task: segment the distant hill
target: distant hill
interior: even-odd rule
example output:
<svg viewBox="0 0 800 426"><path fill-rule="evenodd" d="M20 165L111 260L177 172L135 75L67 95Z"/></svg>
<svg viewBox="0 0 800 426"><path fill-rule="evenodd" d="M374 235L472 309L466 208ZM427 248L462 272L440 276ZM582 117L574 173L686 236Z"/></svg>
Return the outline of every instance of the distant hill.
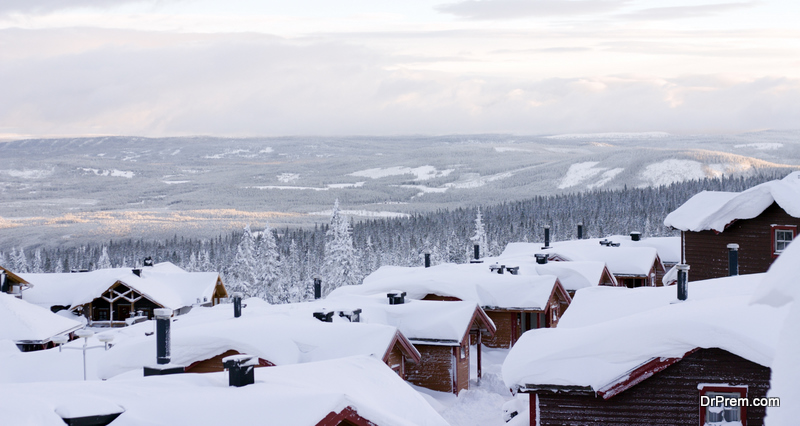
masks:
<svg viewBox="0 0 800 426"><path fill-rule="evenodd" d="M746 175L769 169L800 169L800 132L764 132L731 135L673 135L655 132L529 136L476 135L369 137L328 137L234 138L188 137L159 139L128 137L26 140L0 143L0 243L7 245L50 245L120 237L215 236L246 223L261 224L268 220L273 226L304 225L328 221L327 213L337 197L346 213L362 217L392 217L439 209L491 204L553 194L592 190L661 185L683 180L726 175Z"/></svg>

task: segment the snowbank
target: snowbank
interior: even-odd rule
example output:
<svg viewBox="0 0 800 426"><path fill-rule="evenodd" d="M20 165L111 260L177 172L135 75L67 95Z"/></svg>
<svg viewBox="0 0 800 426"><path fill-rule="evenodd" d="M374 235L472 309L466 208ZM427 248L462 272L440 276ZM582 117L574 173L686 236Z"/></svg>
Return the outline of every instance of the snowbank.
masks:
<svg viewBox="0 0 800 426"><path fill-rule="evenodd" d="M5 396L0 402L0 420L6 424L64 425L56 410L66 410L74 403L74 395L81 395L81 413L91 411L93 407L104 412L110 404L124 407L125 412L114 421L114 425L241 424L315 425L331 412L339 413L348 407L355 409L359 415L377 424L406 425L448 425L425 400L383 363L369 357L354 357L337 360L279 367L255 369L255 384L239 388L228 386L227 373L189 374L101 381L49 383L45 387L40 384L13 384L4 386Z"/></svg>

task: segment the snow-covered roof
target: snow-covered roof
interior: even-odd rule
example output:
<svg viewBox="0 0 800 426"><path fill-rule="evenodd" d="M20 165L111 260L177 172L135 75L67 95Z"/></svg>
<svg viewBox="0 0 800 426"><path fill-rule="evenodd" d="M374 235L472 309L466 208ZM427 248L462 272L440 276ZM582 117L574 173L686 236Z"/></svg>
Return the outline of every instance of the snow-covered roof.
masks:
<svg viewBox="0 0 800 426"><path fill-rule="evenodd" d="M197 308L173 321L171 328L171 363L185 366L214 357L230 350L259 357L276 365L282 365L333 359L356 355L369 355L381 360L390 349L397 335L397 328L381 324L351 323L347 321L332 323L324 323L312 317L293 318L287 315L274 312L269 305L258 299L247 299L241 317L234 318L232 304L224 304L209 308ZM131 326L119 331L118 344L108 351L99 364L98 373L101 378L109 378L130 370L138 369L156 362L156 335L145 336L153 330L153 321Z"/></svg>
<svg viewBox="0 0 800 426"><path fill-rule="evenodd" d="M53 336L69 333L82 327L82 323L53 313L49 310L29 303L7 294L0 292L0 340L8 339L17 342L38 342L47 343Z"/></svg>
<svg viewBox="0 0 800 426"><path fill-rule="evenodd" d="M104 381L53 382L45 386L36 383L4 384L4 398L0 399L0 410L5 423L63 426L64 422L55 412L70 409L84 413L108 410L108 406L124 407L124 412L114 421L115 425L235 424L316 425L331 412L339 413L351 406L361 417L380 425L415 426L446 426L447 422L415 391L394 372L379 360L362 356L320 362L255 369L255 383L244 387L228 386L228 372L141 377L141 370L127 377Z"/></svg>
<svg viewBox="0 0 800 426"><path fill-rule="evenodd" d="M601 282L606 266L605 262L596 260L561 262L550 262L546 264L538 264L534 255L540 252L541 245L526 243L509 243L501 256L484 258L484 261L489 264L499 264L514 267L519 266L519 274L524 276L533 275L555 275L566 290L572 291L591 286L596 286ZM616 280L609 270L610 281L616 286Z"/></svg>
<svg viewBox="0 0 800 426"><path fill-rule="evenodd" d="M800 324L800 289L796 278L800 272L800 244L792 242L773 263L767 273L763 274L763 280L753 299L753 303L779 307L785 306L790 311L780 328L780 337L776 355L771 367L771 381L768 396L781 398L781 407L767 408L766 426L794 424L800 415L800 390L797 385L800 381L800 365L797 361L797 356L800 351L800 334L797 330L797 324Z"/></svg>
<svg viewBox="0 0 800 426"><path fill-rule="evenodd" d="M696 231L713 230L723 232L728 224L739 219L750 219L758 216L772 204L776 203L789 215L800 218L800 172L793 172L782 179L770 181L753 187L739 193L729 192L704 191L695 195L665 218L664 225L684 231Z"/></svg>
<svg viewBox="0 0 800 426"><path fill-rule="evenodd" d="M211 301L219 275L215 272L188 272L167 261L153 266L141 268L141 276L135 275L131 268L112 268L80 273L59 273L19 274L34 286L26 291L23 296L27 301L44 307L57 306L75 306L87 303L98 297L115 283L119 281L141 293L153 301L167 308L175 309L196 304L198 298L202 301Z"/></svg>
<svg viewBox="0 0 800 426"><path fill-rule="evenodd" d="M558 328L533 330L525 333L511 350L502 368L504 380L509 387L516 388L527 385L587 386L597 391L623 377L634 369L655 358L680 358L696 348L720 348L764 366L770 366L778 340L778 326L786 316L786 310L748 304L760 280L749 275L689 283L689 301L676 303L676 287L643 288L624 291L613 288L593 288L578 292L576 300L562 318ZM617 296L630 299L616 301ZM585 303L580 300L586 295Z"/></svg>
<svg viewBox="0 0 800 426"><path fill-rule="evenodd" d="M557 257L569 261L597 261L604 262L612 274L616 275L647 276L658 257L657 249L649 246L628 246L610 247L599 244L600 239L588 239L584 240L578 240L551 242L549 249L542 249L543 243L510 243L499 258L518 258L526 256L535 261L534 255L538 253L545 253L552 257ZM615 243L619 241L611 240Z"/></svg>
<svg viewBox="0 0 800 426"><path fill-rule="evenodd" d="M494 334L495 326L475 301L432 301L405 299L405 304L389 305L385 293L366 296L346 294L330 295L326 298L312 302L271 306L273 310L295 317L312 318L314 312L322 310L334 311L362 309L361 321L370 324L384 324L396 327L413 343L459 345L466 336L476 319Z"/></svg>
<svg viewBox="0 0 800 426"><path fill-rule="evenodd" d="M405 291L410 299L421 299L430 294L455 297L464 301L473 301L485 308L544 310L558 280L555 275L526 274L513 275L508 272L501 274L491 272L488 264L453 264L449 263L433 266L428 268L420 267L383 266L365 278L362 285L338 287L328 298L354 294L367 295L381 294L384 298L387 292L395 290Z"/></svg>

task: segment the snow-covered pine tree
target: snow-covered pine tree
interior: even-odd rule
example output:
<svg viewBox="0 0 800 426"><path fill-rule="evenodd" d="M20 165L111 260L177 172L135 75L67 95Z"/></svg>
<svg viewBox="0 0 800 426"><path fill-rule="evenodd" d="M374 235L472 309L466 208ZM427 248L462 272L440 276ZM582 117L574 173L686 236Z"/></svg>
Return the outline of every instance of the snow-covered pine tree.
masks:
<svg viewBox="0 0 800 426"><path fill-rule="evenodd" d="M36 249L33 262L31 269L31 273L40 273L44 272L44 263L42 257L42 251L41 247Z"/></svg>
<svg viewBox="0 0 800 426"><path fill-rule="evenodd" d="M476 217L475 222L475 234L471 237L471 241L475 244L480 245L481 255L482 257L488 254L489 248L487 242L487 237L484 225L480 208L478 208Z"/></svg>
<svg viewBox="0 0 800 426"><path fill-rule="evenodd" d="M281 275L281 263L274 232L267 222L264 230L261 234L256 252L256 287L254 290L254 295L271 303L286 303L287 299L286 292L279 283Z"/></svg>
<svg viewBox="0 0 800 426"><path fill-rule="evenodd" d="M18 252L16 249L12 248L10 255L11 265L12 271L16 273L26 273L30 272L26 256L23 248L20 248Z"/></svg>
<svg viewBox="0 0 800 426"><path fill-rule="evenodd" d="M257 281L255 263L255 242L249 225L244 227L242 236L236 250L236 254L231 268L229 292L240 292L246 296L253 296L255 292L255 286Z"/></svg>
<svg viewBox="0 0 800 426"><path fill-rule="evenodd" d="M198 262L196 254L193 250L190 255L189 259L186 265L185 266L185 270L189 272L197 272L198 270Z"/></svg>
<svg viewBox="0 0 800 426"><path fill-rule="evenodd" d="M96 267L98 269L109 269L113 267L108 253L107 246L102 246L102 252L97 262Z"/></svg>
<svg viewBox="0 0 800 426"><path fill-rule="evenodd" d="M335 202L330 225L326 234L323 271L322 293L323 297L330 293L333 289L346 285L356 285L361 283L362 277L358 258L353 243L351 227L346 217L342 216L339 211L338 198Z"/></svg>

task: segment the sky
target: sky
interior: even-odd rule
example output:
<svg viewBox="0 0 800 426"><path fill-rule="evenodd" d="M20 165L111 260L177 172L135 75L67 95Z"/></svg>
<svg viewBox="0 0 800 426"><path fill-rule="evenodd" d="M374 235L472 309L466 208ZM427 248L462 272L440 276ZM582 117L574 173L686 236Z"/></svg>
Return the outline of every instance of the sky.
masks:
<svg viewBox="0 0 800 426"><path fill-rule="evenodd" d="M674 133L730 133L769 129L799 129L800 108L800 2L793 0L296 0L3 0L0 4L0 139L104 135L171 136L194 135L235 136L444 134L494 133L535 134L659 131Z"/></svg>

